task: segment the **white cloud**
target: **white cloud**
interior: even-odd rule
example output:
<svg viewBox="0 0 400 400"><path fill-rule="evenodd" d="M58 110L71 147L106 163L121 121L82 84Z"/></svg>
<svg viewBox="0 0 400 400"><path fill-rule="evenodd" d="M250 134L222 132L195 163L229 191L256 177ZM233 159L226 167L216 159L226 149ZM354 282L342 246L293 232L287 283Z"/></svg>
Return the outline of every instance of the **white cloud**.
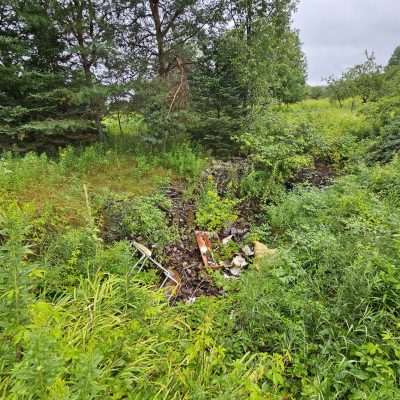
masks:
<svg viewBox="0 0 400 400"><path fill-rule="evenodd" d="M400 45L400 0L301 0L294 21L294 26L300 30L300 35L307 58L309 70L309 82L313 84L321 83L321 78L334 74L338 75L345 69L355 64L363 61L365 50L374 52L379 63L386 64L395 47Z"/></svg>

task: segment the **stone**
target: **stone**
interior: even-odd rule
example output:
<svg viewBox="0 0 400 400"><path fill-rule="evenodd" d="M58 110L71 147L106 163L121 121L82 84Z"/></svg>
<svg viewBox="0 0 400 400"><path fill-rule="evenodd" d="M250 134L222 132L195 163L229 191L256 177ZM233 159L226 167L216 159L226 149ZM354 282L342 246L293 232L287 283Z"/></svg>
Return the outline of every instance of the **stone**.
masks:
<svg viewBox="0 0 400 400"><path fill-rule="evenodd" d="M232 264L233 266L238 268L242 268L246 266L248 264L244 257L240 255L233 257Z"/></svg>

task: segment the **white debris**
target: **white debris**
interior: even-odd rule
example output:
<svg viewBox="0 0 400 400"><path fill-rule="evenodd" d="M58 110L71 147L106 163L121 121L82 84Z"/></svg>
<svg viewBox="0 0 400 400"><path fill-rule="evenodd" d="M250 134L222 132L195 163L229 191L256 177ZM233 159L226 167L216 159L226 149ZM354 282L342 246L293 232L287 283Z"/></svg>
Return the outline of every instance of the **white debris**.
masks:
<svg viewBox="0 0 400 400"><path fill-rule="evenodd" d="M147 257L151 257L152 253L152 251L145 246L135 241L131 242L133 243L134 247L138 250L144 255Z"/></svg>
<svg viewBox="0 0 400 400"><path fill-rule="evenodd" d="M185 302L187 304L192 304L196 301L196 297L192 296L188 298Z"/></svg>
<svg viewBox="0 0 400 400"><path fill-rule="evenodd" d="M235 267L242 268L248 265L248 264L244 257L240 255L236 256L235 256L232 261L232 265Z"/></svg>
<svg viewBox="0 0 400 400"><path fill-rule="evenodd" d="M251 249L249 245L245 245L242 249L244 254L248 257L250 257L254 255L254 251Z"/></svg>
<svg viewBox="0 0 400 400"><path fill-rule="evenodd" d="M230 270L229 270L232 275L237 277L240 276L241 272L241 268L239 267L232 267L234 268L230 268Z"/></svg>
<svg viewBox="0 0 400 400"><path fill-rule="evenodd" d="M234 235L231 235L226 237L222 240L222 244L225 245L226 245L232 240L233 236Z"/></svg>

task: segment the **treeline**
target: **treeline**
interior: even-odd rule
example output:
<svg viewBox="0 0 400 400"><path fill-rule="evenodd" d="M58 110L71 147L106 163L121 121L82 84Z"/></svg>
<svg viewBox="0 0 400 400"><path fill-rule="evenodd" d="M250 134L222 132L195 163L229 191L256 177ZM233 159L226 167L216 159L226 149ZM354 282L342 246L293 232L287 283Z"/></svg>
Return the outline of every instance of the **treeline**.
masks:
<svg viewBox="0 0 400 400"><path fill-rule="evenodd" d="M305 88L305 62L297 32L291 28L291 18L296 6L296 0L121 0L117 1L97 0L31 0L27 1L2 1L0 5L0 144L2 148L24 151L35 149L50 151L67 143L80 143L107 138L102 123L104 116L113 111L140 112L143 116L147 126L142 139L153 146L166 147L172 142L188 136L220 149L229 144L231 136L239 130L254 106L274 102L290 103L303 98Z"/></svg>
<svg viewBox="0 0 400 400"><path fill-rule="evenodd" d="M331 76L325 79L328 84L327 93L333 100L337 101L341 108L345 100L350 98L353 99L359 98L365 104L371 101L376 101L381 97L397 93L399 78L400 56L400 47L397 47L393 53L386 67L377 64L374 54L369 54L366 51L366 60L362 63L356 65L342 73L340 77Z"/></svg>
<svg viewBox="0 0 400 400"><path fill-rule="evenodd" d="M389 162L400 149L400 45L394 51L386 66L382 66L377 63L373 54L366 53L366 61L347 70L339 78L331 77L327 79L328 85L325 90L325 94L342 108L346 101L350 102L353 112L357 101L361 102L362 106L360 110L370 122L372 127L369 137L374 140L374 144L369 148L367 162Z"/></svg>

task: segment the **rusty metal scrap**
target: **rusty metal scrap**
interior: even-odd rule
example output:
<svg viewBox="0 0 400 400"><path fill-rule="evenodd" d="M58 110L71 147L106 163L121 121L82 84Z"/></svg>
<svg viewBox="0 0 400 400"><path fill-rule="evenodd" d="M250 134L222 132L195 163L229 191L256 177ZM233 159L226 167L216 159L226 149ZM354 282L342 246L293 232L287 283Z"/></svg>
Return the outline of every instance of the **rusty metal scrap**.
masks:
<svg viewBox="0 0 400 400"><path fill-rule="evenodd" d="M212 246L210 241L208 232L200 231L195 231L195 235L196 239L200 252L203 263L205 267L213 267L215 264L213 260L212 251Z"/></svg>

